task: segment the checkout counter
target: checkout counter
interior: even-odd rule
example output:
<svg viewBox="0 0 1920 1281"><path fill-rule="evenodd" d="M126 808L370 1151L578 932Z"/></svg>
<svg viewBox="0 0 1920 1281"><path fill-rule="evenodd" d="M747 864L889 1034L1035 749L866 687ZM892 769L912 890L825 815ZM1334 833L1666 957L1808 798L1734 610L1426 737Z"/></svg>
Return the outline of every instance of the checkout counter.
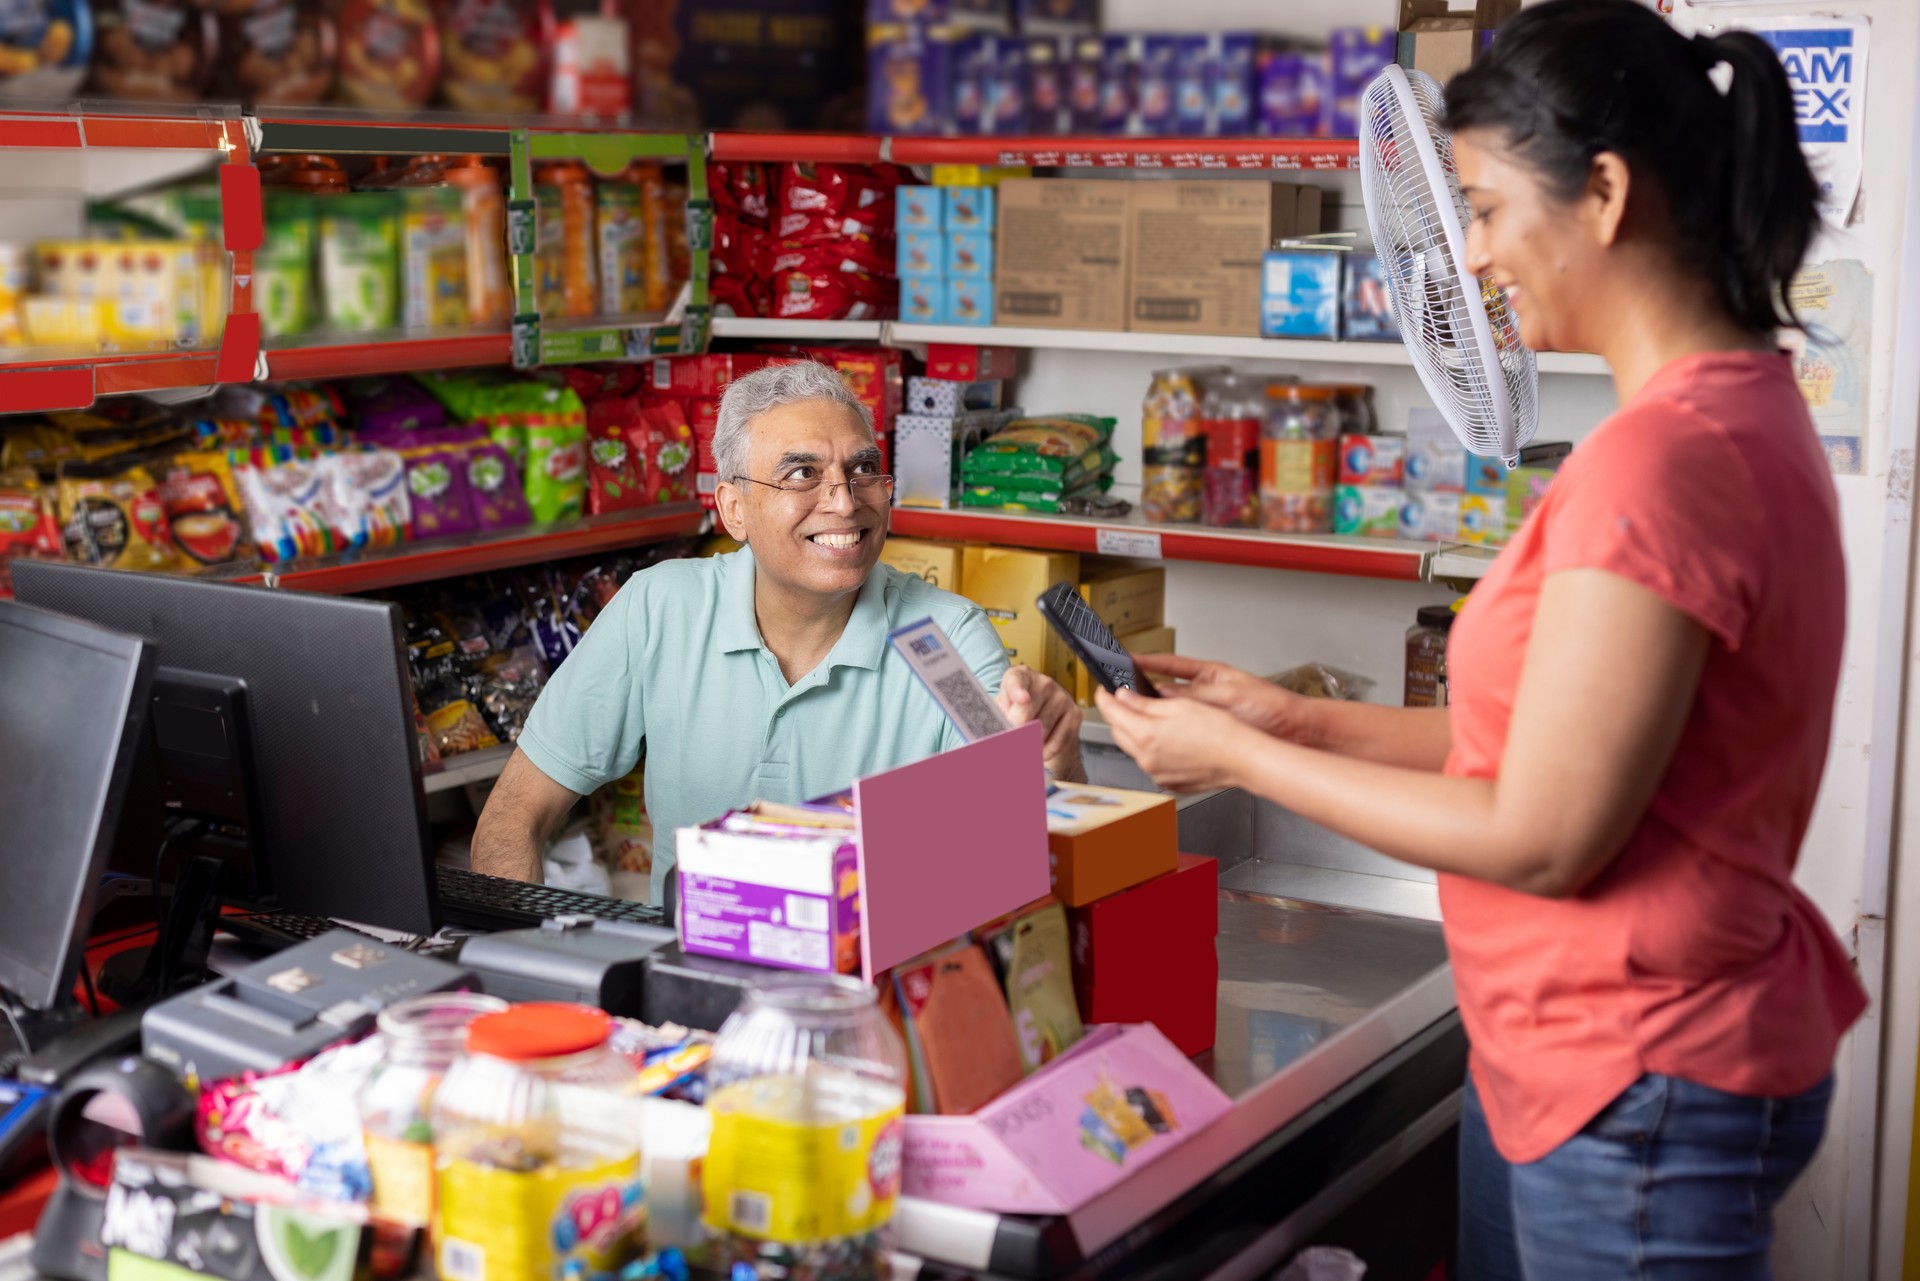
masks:
<svg viewBox="0 0 1920 1281"><path fill-rule="evenodd" d="M1455 1219L1451 1176L1468 1045L1456 1008L1432 874L1383 857L1242 791L1224 791L1182 801L1179 823L1181 849L1219 859L1219 991L1216 1048L1198 1061L1235 1105L1226 1116L1079 1210L1051 1218L996 1214L903 1197L895 1222L897 1249L922 1260L921 1278L1123 1278L1135 1281L1266 1278L1309 1243L1346 1244L1370 1262L1370 1281L1425 1277L1451 1250ZM1140 786L1094 747L1088 765L1094 782Z"/></svg>

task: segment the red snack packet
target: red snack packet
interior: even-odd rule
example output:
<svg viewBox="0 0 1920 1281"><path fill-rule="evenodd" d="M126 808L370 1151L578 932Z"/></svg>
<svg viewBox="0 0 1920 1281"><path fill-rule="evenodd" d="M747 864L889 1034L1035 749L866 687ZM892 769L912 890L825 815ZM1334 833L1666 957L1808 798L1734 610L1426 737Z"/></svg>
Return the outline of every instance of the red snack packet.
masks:
<svg viewBox="0 0 1920 1281"><path fill-rule="evenodd" d="M629 395L640 385L641 373L637 366L629 363L563 366L562 375L569 386L585 404L607 397Z"/></svg>
<svg viewBox="0 0 1920 1281"><path fill-rule="evenodd" d="M717 209L735 213L743 222L764 227L769 219L771 184L767 168L758 162L718 162L709 167L710 187Z"/></svg>
<svg viewBox="0 0 1920 1281"><path fill-rule="evenodd" d="M770 279L786 271L835 272L861 273L881 278L894 277L894 238L890 235L882 239L854 236L814 243L785 241L769 246L764 258L760 275Z"/></svg>
<svg viewBox="0 0 1920 1281"><path fill-rule="evenodd" d="M588 480L587 509L590 514L632 509L648 503L640 461L627 435L643 418L638 401L633 396L614 396L592 401L587 408L587 460Z"/></svg>
<svg viewBox="0 0 1920 1281"><path fill-rule="evenodd" d="M792 162L783 167L780 207L786 213L863 214L892 226L895 190L899 183L898 171L886 166L871 167Z"/></svg>
<svg viewBox="0 0 1920 1281"><path fill-rule="evenodd" d="M636 408L636 420L625 428L626 437L636 455L642 476L645 504L689 502L695 498L695 463L696 443L685 413L678 401L660 399L644 408Z"/></svg>
<svg viewBox="0 0 1920 1281"><path fill-rule="evenodd" d="M710 283L710 300L715 316L753 317L767 315L764 283L756 277L715 274Z"/></svg>
<svg viewBox="0 0 1920 1281"><path fill-rule="evenodd" d="M756 273L756 263L766 239L764 229L751 226L733 218L716 217L711 263L714 273L746 277Z"/></svg>

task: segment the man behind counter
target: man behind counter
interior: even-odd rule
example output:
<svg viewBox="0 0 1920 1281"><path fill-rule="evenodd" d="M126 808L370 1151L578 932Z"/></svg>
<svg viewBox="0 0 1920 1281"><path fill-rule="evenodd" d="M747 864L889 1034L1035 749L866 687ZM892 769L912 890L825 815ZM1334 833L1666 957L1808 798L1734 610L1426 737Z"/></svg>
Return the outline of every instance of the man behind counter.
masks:
<svg viewBox="0 0 1920 1281"><path fill-rule="evenodd" d="M676 831L757 799L793 802L838 791L856 779L961 745L955 729L886 639L891 630L932 616L1015 724L1038 719L1046 725L1046 766L1062 780L1085 781L1079 751L1080 710L1056 682L1025 667L1009 667L996 630L979 606L878 562L888 525L892 478L882 473L869 412L830 367L809 362L769 367L733 381L721 401L714 442L719 517L745 549L722 557L664 562L635 576L600 615L540 696L478 822L471 846L474 871L537 882L548 838L579 798L632 771L646 749L645 798L656 836L650 898L661 903Z"/></svg>

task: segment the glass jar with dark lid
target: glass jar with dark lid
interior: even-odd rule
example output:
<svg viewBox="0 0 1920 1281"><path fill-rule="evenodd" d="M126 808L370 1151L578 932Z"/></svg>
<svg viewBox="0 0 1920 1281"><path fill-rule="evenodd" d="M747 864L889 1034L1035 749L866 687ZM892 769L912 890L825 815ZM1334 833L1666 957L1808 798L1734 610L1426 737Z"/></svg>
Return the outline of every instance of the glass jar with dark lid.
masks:
<svg viewBox="0 0 1920 1281"><path fill-rule="evenodd" d="M1456 616L1455 608L1448 605L1430 605L1419 608L1414 626L1406 632L1404 705L1408 707L1446 707L1446 649L1451 627Z"/></svg>

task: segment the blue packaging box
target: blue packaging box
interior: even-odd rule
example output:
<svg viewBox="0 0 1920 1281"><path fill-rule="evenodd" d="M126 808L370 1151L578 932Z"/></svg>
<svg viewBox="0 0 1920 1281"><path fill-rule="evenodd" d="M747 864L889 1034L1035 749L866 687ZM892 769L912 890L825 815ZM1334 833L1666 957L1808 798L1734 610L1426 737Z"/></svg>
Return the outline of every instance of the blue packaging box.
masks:
<svg viewBox="0 0 1920 1281"><path fill-rule="evenodd" d="M1080 34L1093 32L1098 24L1098 0L1015 0L1014 7L1019 31L1029 34Z"/></svg>
<svg viewBox="0 0 1920 1281"><path fill-rule="evenodd" d="M903 323L940 324L947 322L947 283L942 277L902 278L900 282L900 318Z"/></svg>
<svg viewBox="0 0 1920 1281"><path fill-rule="evenodd" d="M1398 38L1394 30L1381 27L1339 27L1330 32L1328 54L1328 90L1323 103L1324 133L1332 137L1349 138L1358 134L1358 101L1367 86L1381 71L1396 61Z"/></svg>
<svg viewBox="0 0 1920 1281"><path fill-rule="evenodd" d="M896 227L899 232L917 231L940 232L944 230L944 213L945 203L943 190L937 186L903 185L896 190Z"/></svg>
<svg viewBox="0 0 1920 1281"><path fill-rule="evenodd" d="M1026 104L1031 132L1043 136L1068 134L1072 127L1072 117L1068 106L1072 41L1058 37L1029 37L1025 48Z"/></svg>
<svg viewBox="0 0 1920 1281"><path fill-rule="evenodd" d="M1178 117L1176 109L1178 60L1181 38L1173 35L1152 34L1136 37L1134 88L1135 118L1127 132L1148 136L1173 136Z"/></svg>
<svg viewBox="0 0 1920 1281"><path fill-rule="evenodd" d="M988 90L984 109L983 132L993 136L1020 136L1031 132L1029 107L1027 103L1026 42L1021 37L995 36L995 58L988 75Z"/></svg>
<svg viewBox="0 0 1920 1281"><path fill-rule="evenodd" d="M1101 132L1103 75L1106 65L1106 39L1097 35L1071 39L1067 78L1068 92L1068 132L1077 136L1097 135Z"/></svg>
<svg viewBox="0 0 1920 1281"><path fill-rule="evenodd" d="M871 133L899 136L939 136L953 133L957 46L952 30L904 26L869 30L868 128Z"/></svg>
<svg viewBox="0 0 1920 1281"><path fill-rule="evenodd" d="M1216 36L1193 35L1177 37L1175 58L1173 135L1181 137L1205 137L1213 134L1214 76L1218 61L1220 38Z"/></svg>
<svg viewBox="0 0 1920 1281"><path fill-rule="evenodd" d="M944 229L950 232L992 231L995 223L994 189L989 187L954 186L944 188Z"/></svg>
<svg viewBox="0 0 1920 1281"><path fill-rule="evenodd" d="M1130 132L1135 118L1135 48L1137 38L1120 35L1099 37L1096 119L1090 132L1104 136L1124 136Z"/></svg>
<svg viewBox="0 0 1920 1281"><path fill-rule="evenodd" d="M1310 250L1281 250L1267 253L1263 264L1261 303L1261 332L1263 337L1337 339L1340 290L1340 266L1338 253Z"/></svg>
<svg viewBox="0 0 1920 1281"><path fill-rule="evenodd" d="M1326 88L1326 57L1322 53L1280 49L1269 51L1261 58L1258 75L1258 117L1256 129L1259 137L1302 138L1319 136L1324 123Z"/></svg>
<svg viewBox="0 0 1920 1281"><path fill-rule="evenodd" d="M944 233L927 231L902 231L897 234L896 249L896 274L903 279L919 279L945 276L947 252Z"/></svg>
<svg viewBox="0 0 1920 1281"><path fill-rule="evenodd" d="M1209 127L1215 137L1243 137L1253 135L1256 126L1257 74L1262 41L1251 33L1227 33L1211 38L1212 65L1208 73L1211 96Z"/></svg>
<svg viewBox="0 0 1920 1281"><path fill-rule="evenodd" d="M992 325L994 315L994 285L990 276L985 278L955 278L947 282L945 323L960 325Z"/></svg>
<svg viewBox="0 0 1920 1281"><path fill-rule="evenodd" d="M1344 256L1342 302L1342 338L1349 341L1399 342L1401 336L1391 310L1389 291L1377 254L1355 252Z"/></svg>
<svg viewBox="0 0 1920 1281"><path fill-rule="evenodd" d="M866 13L869 28L899 24L911 24L923 26L956 26L997 31L1011 31L1012 11L1010 0L867 0Z"/></svg>
<svg viewBox="0 0 1920 1281"><path fill-rule="evenodd" d="M973 279L991 280L993 276L994 240L991 232L948 232L947 239L946 275L950 280Z"/></svg>

